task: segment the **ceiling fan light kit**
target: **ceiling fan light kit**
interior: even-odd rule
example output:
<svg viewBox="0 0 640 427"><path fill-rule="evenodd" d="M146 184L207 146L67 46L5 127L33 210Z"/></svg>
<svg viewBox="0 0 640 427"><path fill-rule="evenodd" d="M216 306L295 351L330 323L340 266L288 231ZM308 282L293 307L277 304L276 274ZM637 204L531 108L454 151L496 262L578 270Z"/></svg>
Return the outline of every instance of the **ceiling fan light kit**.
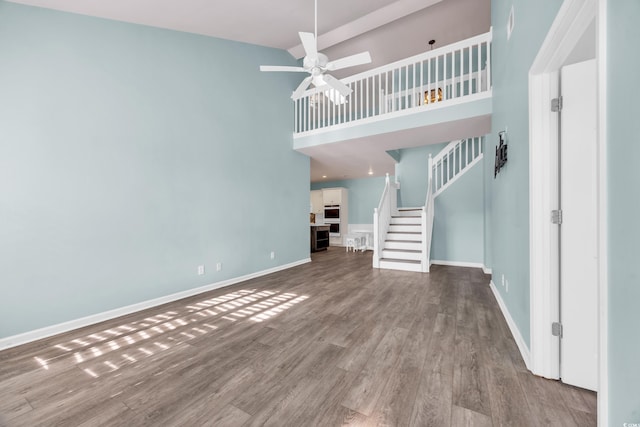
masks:
<svg viewBox="0 0 640 427"><path fill-rule="evenodd" d="M300 39L305 52L302 67L290 66L260 66L260 71L271 72L306 72L310 75L304 79L290 97L294 100L300 99L311 84L318 88L322 88L327 87L326 95L332 102L336 103L343 104L352 91L349 87L331 75L326 71L334 71L358 65L366 64L371 62L371 57L368 51L346 57L330 62L327 56L317 51L317 0L315 0L315 33L299 32Z"/></svg>

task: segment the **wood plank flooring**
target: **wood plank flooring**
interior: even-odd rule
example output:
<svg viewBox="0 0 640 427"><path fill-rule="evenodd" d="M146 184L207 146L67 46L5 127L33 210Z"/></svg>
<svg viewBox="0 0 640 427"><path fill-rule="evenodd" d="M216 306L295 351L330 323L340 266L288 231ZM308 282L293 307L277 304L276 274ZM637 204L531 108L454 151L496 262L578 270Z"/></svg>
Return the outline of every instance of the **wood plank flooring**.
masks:
<svg viewBox="0 0 640 427"><path fill-rule="evenodd" d="M430 274L371 269L371 253L346 253L338 247L312 255L312 263L4 351L0 353L0 426L187 426L538 426L547 425L578 426L596 425L596 394L531 375L526 368L488 285L489 279L479 269L433 266Z"/></svg>

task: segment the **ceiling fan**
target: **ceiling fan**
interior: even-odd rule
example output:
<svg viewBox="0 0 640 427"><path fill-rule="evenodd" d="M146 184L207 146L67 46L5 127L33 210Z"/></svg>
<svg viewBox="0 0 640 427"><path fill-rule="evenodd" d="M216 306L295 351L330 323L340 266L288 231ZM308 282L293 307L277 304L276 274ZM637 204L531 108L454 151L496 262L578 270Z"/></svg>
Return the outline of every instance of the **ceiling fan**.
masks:
<svg viewBox="0 0 640 427"><path fill-rule="evenodd" d="M315 0L315 33L299 32L300 37L305 53L302 67L296 66L260 66L260 70L270 72L274 71L293 72L308 72L310 75L304 79L290 97L295 100L299 99L311 84L318 88L323 86L327 86L340 94L343 99L347 97L352 91L349 87L331 75L326 71L333 71L358 65L366 64L371 62L371 57L368 51L338 59L333 61L329 61L327 56L317 51L317 0ZM338 101L334 91L329 97L333 102Z"/></svg>

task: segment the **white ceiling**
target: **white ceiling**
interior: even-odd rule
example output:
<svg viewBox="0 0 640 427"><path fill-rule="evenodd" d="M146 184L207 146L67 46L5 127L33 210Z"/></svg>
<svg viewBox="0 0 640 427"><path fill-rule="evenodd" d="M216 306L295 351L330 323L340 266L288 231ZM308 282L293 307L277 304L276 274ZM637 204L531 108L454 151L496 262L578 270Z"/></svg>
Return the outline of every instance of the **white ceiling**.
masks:
<svg viewBox="0 0 640 427"><path fill-rule="evenodd" d="M491 128L491 117L486 115L418 128L413 128L387 134L380 134L373 136L353 139L303 148L297 150L311 157L311 182L316 182L360 178L370 176L369 171L373 172L372 176L381 176L387 173L394 176L395 160L386 152L402 148L409 148L440 143L452 140L461 139L475 135L479 136L489 133Z"/></svg>
<svg viewBox="0 0 640 427"><path fill-rule="evenodd" d="M368 50L374 59L371 64L334 72L335 77L342 78L429 50L428 40L436 39L435 48L488 31L490 26L490 0L318 0L318 46L331 60ZM211 36L288 50L296 59L302 55L298 35L299 31L314 32L314 0L308 0L83 0L9 0L14 2L75 13ZM404 148L391 142L403 139L390 135L377 137L388 142L373 144L357 144L358 150L347 144L328 144L312 151L312 177L327 175L327 180L366 177L371 165L393 164L393 160L379 147ZM374 175L384 175L388 168L384 172L376 167Z"/></svg>

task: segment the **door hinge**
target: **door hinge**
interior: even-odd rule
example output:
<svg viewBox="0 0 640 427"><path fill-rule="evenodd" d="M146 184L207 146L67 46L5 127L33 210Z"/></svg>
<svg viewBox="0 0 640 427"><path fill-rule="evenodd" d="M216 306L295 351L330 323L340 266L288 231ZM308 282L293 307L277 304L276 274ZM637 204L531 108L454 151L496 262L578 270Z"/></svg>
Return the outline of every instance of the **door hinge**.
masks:
<svg viewBox="0 0 640 427"><path fill-rule="evenodd" d="M563 214L562 210L552 210L551 213L551 220L552 224L554 224L561 225L563 221Z"/></svg>
<svg viewBox="0 0 640 427"><path fill-rule="evenodd" d="M561 96L557 98L553 98L551 101L551 111L554 112L558 112L562 110L563 104L563 100L562 96Z"/></svg>
<svg viewBox="0 0 640 427"><path fill-rule="evenodd" d="M552 335L555 336L562 338L563 334L563 328L561 323L557 322L553 322L552 325Z"/></svg>

